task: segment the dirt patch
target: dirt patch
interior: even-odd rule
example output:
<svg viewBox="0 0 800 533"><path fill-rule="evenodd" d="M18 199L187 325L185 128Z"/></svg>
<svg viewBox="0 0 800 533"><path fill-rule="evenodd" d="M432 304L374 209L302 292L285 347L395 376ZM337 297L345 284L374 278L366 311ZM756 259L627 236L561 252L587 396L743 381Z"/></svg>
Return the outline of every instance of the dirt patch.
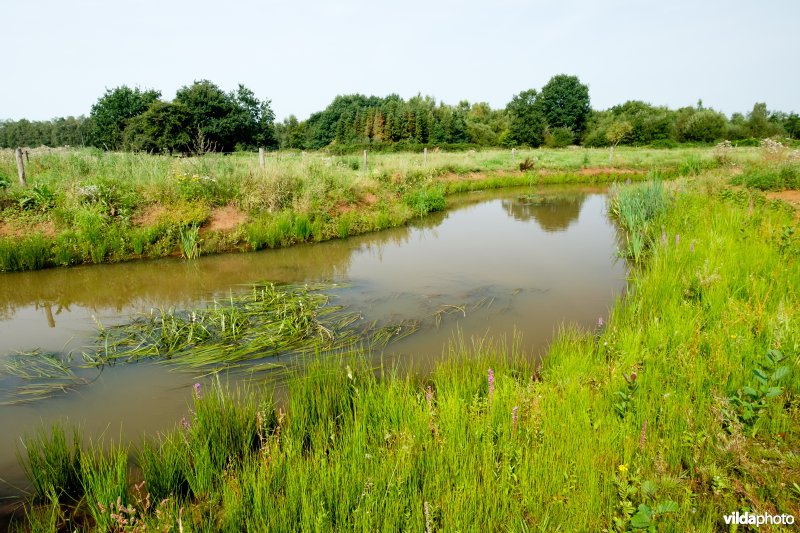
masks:
<svg viewBox="0 0 800 533"><path fill-rule="evenodd" d="M133 215L131 221L134 226L141 227L148 227L157 224L163 217L167 213L167 209L163 205L157 204L147 206Z"/></svg>
<svg viewBox="0 0 800 533"><path fill-rule="evenodd" d="M368 193L363 196L362 201L365 205L369 205L369 206L373 205L378 201L378 197L374 194L372 193Z"/></svg>
<svg viewBox="0 0 800 533"><path fill-rule="evenodd" d="M796 207L800 207L800 190L787 190L783 191L775 192L770 192L765 195L770 199L781 200L786 202Z"/></svg>
<svg viewBox="0 0 800 533"><path fill-rule="evenodd" d="M783 190L785 191L771 192L766 193L766 197L772 200L780 200L786 202L796 210L796 215L800 218L800 190Z"/></svg>
<svg viewBox="0 0 800 533"><path fill-rule="evenodd" d="M0 221L0 237L5 237L22 238L39 233L48 238L54 238L57 233L54 224L50 221L38 223L30 226L19 226Z"/></svg>
<svg viewBox="0 0 800 533"><path fill-rule="evenodd" d="M208 231L226 232L234 229L247 222L247 215L236 207L232 205L228 205L220 208L214 208L211 212L208 223L204 225L203 230Z"/></svg>

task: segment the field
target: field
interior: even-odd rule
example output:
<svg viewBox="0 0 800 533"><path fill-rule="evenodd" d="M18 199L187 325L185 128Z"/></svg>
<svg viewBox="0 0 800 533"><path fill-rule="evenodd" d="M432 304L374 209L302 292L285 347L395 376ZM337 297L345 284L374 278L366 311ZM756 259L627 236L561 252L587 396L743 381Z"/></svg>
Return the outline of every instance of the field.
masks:
<svg viewBox="0 0 800 533"><path fill-rule="evenodd" d="M357 348L347 355L325 356L288 380L288 394L277 398L269 388L233 389L220 380L196 386L186 418L167 434L133 443L87 442L69 428L48 428L26 438L21 457L34 489L17 525L23 530L62 529L208 531L370 530L657 531L726 531L724 516L734 512L800 516L800 320L798 215L794 208L770 196L797 187L798 165L789 154L753 148L719 152L708 149L654 150L619 149L610 167L607 151L578 149L511 153L431 154L425 164L420 154L374 156L364 172L359 158L281 153L262 170L252 155L187 159L81 152L31 155L32 179L51 192L52 199L31 209L19 207L24 190L8 188L3 221L5 270L170 254L180 249L187 256L233 249L253 249L340 237L399 224L445 206L448 192L550 181L620 182L609 193L608 210L628 237L621 251L631 266L627 295L616 302L609 319L590 331L561 328L540 366L527 361L514 342L465 337L450 344L445 360L429 375L402 374L389 367L374 368ZM34 238L52 255L34 262L8 258ZM115 234L122 244L98 251L87 234L98 220L104 224L97 243ZM236 213L241 222L227 230L213 229L221 209ZM53 261L63 242L77 242L71 261ZM86 201L84 191L93 185L103 199ZM535 168L521 173L517 167L528 157ZM33 227L43 231L38 237L16 235ZM1 170L10 173L5 154Z"/></svg>
<svg viewBox="0 0 800 533"><path fill-rule="evenodd" d="M713 151L706 149L688 148L673 150L618 149L611 164L606 149L533 150L516 152L495 150L458 153L429 153L425 162L422 154L370 154L365 172L362 156L327 156L321 153L281 152L269 154L262 169L255 154L214 155L186 158L80 150L32 150L27 163L28 187L18 186L13 151L0 151L0 214L0 271L34 270L48 267L110 262L175 255L190 258L206 254L274 248L302 242L327 240L397 226L445 206L447 194L475 189L541 183L587 182L593 183L658 176L691 175L718 164ZM737 148L736 157L740 163L758 157L757 149ZM526 161L530 168L519 169Z"/></svg>

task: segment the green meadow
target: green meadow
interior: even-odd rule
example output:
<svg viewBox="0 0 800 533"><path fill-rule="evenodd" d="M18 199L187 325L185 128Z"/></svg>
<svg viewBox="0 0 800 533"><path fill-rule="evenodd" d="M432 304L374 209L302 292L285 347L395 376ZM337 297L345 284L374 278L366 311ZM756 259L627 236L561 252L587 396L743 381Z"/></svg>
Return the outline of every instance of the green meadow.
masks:
<svg viewBox="0 0 800 533"><path fill-rule="evenodd" d="M7 188L3 224L17 228L52 224L50 233L4 238L0 254L6 270L168 255L185 250L180 232L195 231L198 254L264 248L346 236L396 225L445 206L448 193L484 188L552 182L612 182L607 209L626 237L619 250L630 265L627 291L615 302L608 319L589 331L563 325L540 363L531 362L515 340L460 336L444 347L445 357L431 373L420 374L378 364L361 348L320 351L313 362L287 376L285 391L265 386L234 387L217 377L196 384L184 418L168 433L143 437L140 442L88 441L71 427L57 426L23 438L19 456L33 490L12 526L22 531L274 531L388 530L437 531L726 531L724 516L733 512L800 516L800 281L798 215L791 206L764 193L796 187L798 164L791 154L737 148L723 153L709 149L652 150L620 148L608 166L608 151L587 149L480 152L457 154L390 154L370 157L366 171L360 158L294 153L273 154L263 170L251 154L184 159L89 152L41 153L37 185L53 195L46 208L23 208L20 199L34 189ZM213 210L227 206L244 214L244 221L227 233L207 230ZM98 251L80 222L91 217L105 225L98 243L114 235L120 244ZM12 258L35 238L43 255L39 260ZM94 185L110 200L85 201L79 191ZM141 213L162 208L165 218L140 226ZM198 332L182 322L167 332L176 337ZM77 243L69 260L59 261L65 241ZM126 357L138 357L142 342L127 336L134 348ZM150 235L136 252L133 238L150 231ZM206 330L216 326L220 314L209 314ZM535 166L525 172L517 168L526 158ZM317 326L296 316L299 329ZM232 303L220 313L245 312Z"/></svg>
<svg viewBox="0 0 800 533"><path fill-rule="evenodd" d="M89 263L101 263L170 256L190 258L215 253L258 250L340 238L401 225L446 206L446 195L485 188L552 183L606 183L627 179L697 173L718 164L714 152L707 148L683 148L671 150L619 148L610 163L607 149L577 148L570 149L502 150L385 154L368 154L366 170L362 156L335 156L317 152L286 151L269 153L262 168L255 153L177 158L168 156L83 150L33 149L26 164L27 186L18 185L13 151L0 151L0 271L21 271ZM758 158L758 148L736 148L736 159L742 162Z"/></svg>

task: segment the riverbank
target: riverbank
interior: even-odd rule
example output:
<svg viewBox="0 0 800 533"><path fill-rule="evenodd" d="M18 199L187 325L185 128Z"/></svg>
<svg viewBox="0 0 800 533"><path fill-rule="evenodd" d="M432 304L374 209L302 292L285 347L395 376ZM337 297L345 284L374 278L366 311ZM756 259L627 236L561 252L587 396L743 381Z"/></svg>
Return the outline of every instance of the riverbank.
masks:
<svg viewBox="0 0 800 533"><path fill-rule="evenodd" d="M607 183L658 176L692 175L719 164L712 149L686 148L670 150L633 149L617 151L611 164L604 149L505 151L498 150L472 153L376 154L369 156L366 170L360 157L293 152L271 154L262 168L254 154L215 155L187 158L80 150L33 150L27 164L28 186L17 185L14 157L10 151L0 151L0 156L0 227L0 272L29 270L89 263L102 263L171 256L196 257L200 255L284 247L303 242L319 242L399 226L446 206L446 197L453 193L501 187L567 183ZM759 156L756 149L738 148L731 158L741 165Z"/></svg>
<svg viewBox="0 0 800 533"><path fill-rule="evenodd" d="M730 170L724 169L661 186L626 186L616 191L609 207L638 247L626 297L617 303L609 319L591 332L564 327L539 367L532 366L517 347L486 339L459 340L448 347L448 356L429 376L397 375L390 369L372 370L356 355L318 364L288 382L289 405L275 406L268 391L226 392L224 386L203 384L194 393L194 405L171 433L133 449L123 446L109 455L95 449L77 454L68 433L64 439L31 438L27 447L36 493L26 520L32 529L73 528L102 522L107 527L187 530L409 529L426 531L501 527L577 531L649 529L714 531L725 527L724 516L734 512L800 516L800 413L799 242L793 209L750 189L730 186ZM129 468L129 451L137 468Z"/></svg>

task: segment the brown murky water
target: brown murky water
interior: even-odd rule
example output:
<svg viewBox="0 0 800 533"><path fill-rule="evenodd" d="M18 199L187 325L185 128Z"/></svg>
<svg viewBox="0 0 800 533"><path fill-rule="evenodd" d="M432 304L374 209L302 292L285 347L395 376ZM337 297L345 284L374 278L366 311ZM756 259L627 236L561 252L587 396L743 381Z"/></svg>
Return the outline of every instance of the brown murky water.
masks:
<svg viewBox="0 0 800 533"><path fill-rule="evenodd" d="M533 356L539 355L559 325L572 322L591 329L603 317L625 286L625 265L615 257L617 231L606 215L604 192L585 188L543 188L466 194L450 200L451 209L404 227L344 240L255 253L208 257L189 263L175 259L0 275L0 364L10 352L31 349L77 353L91 342L96 319L108 325L155 307L188 307L251 282L267 280L281 282L328 281L346 283L335 291L341 304L362 312L366 319L393 320L411 318L426 319L419 332L388 347L394 362L409 363L422 372L459 332L466 337L522 335L522 346ZM21 436L58 420L79 426L84 435L138 440L140 436L171 428L186 412L195 375L154 364L140 363L83 373L87 383L51 398L25 404L0 406L0 497L14 497L26 484L16 461ZM12 379L0 373L0 401L9 401ZM464 308L447 314L437 327L431 316L446 305ZM538 192L537 198L522 196Z"/></svg>

